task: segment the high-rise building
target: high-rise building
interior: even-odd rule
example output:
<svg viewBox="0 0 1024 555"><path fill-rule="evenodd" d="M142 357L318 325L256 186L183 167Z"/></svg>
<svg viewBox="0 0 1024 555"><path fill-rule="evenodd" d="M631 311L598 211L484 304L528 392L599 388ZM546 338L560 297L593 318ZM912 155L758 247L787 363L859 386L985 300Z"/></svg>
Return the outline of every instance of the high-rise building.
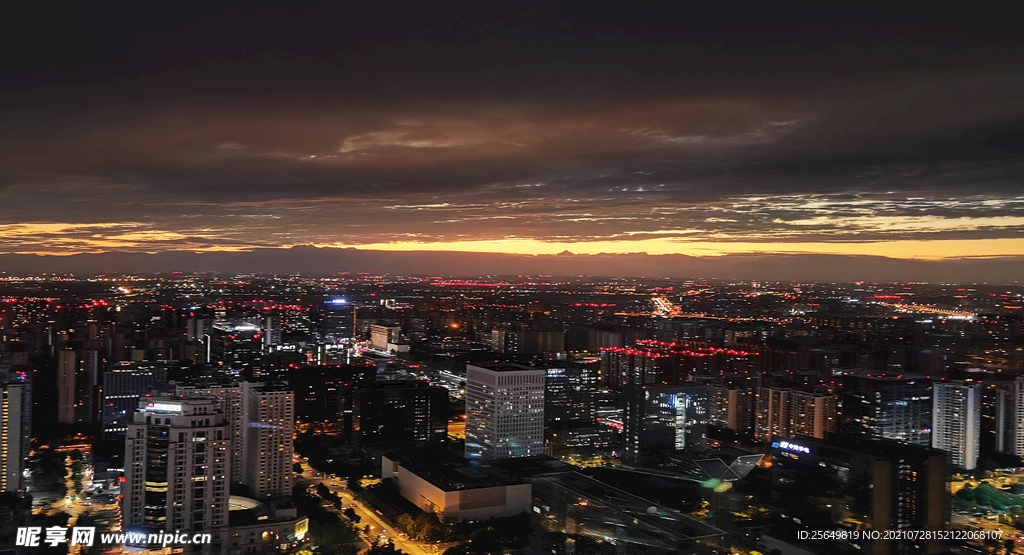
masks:
<svg viewBox="0 0 1024 555"><path fill-rule="evenodd" d="M210 397L183 398L168 396L141 398L126 436L125 479L122 485L122 527L128 531L143 529L146 533L160 531L215 531L228 526L229 470L230 445L225 418L218 399Z"/></svg>
<svg viewBox="0 0 1024 555"><path fill-rule="evenodd" d="M632 347L603 349L601 353L601 377L604 384L616 390L622 390L623 387L633 385L664 385L666 381L674 383L678 381L673 364L674 360L662 349L647 347Z"/></svg>
<svg viewBox="0 0 1024 555"><path fill-rule="evenodd" d="M885 439L907 443L930 446L932 429L932 380L922 377L876 376L861 376L851 375L842 377L842 431L843 435L873 439Z"/></svg>
<svg viewBox="0 0 1024 555"><path fill-rule="evenodd" d="M433 386L422 380L379 382L374 387L357 389L355 393L353 419L355 443L362 449L373 450L425 446L443 444L447 437L448 391L444 387Z"/></svg>
<svg viewBox="0 0 1024 555"><path fill-rule="evenodd" d="M755 389L748 386L741 385L709 384L709 423L723 428L727 428L742 433L752 432L754 411Z"/></svg>
<svg viewBox="0 0 1024 555"><path fill-rule="evenodd" d="M311 316L314 330L318 342L322 344L337 344L351 341L355 336L356 309L355 305L342 298L333 298L325 301L313 307Z"/></svg>
<svg viewBox="0 0 1024 555"><path fill-rule="evenodd" d="M466 408L467 412L465 454L471 460L492 460L542 455L544 450L544 386L545 370L516 364L492 364L479 366L467 365L467 387Z"/></svg>
<svg viewBox="0 0 1024 555"><path fill-rule="evenodd" d="M371 339L370 344L372 348L382 351L387 351L391 350L389 346L398 342L401 337L401 328L394 326L388 326L373 324L370 327Z"/></svg>
<svg viewBox="0 0 1024 555"><path fill-rule="evenodd" d="M274 347L282 344L282 329L281 316L274 314L263 318L263 330L262 334L264 350L272 350Z"/></svg>
<svg viewBox="0 0 1024 555"><path fill-rule="evenodd" d="M338 422L341 426L343 438L349 439L353 425L354 398L356 389L374 386L378 367L374 364L361 364L357 365L329 365L303 366L289 370L287 380L295 394L295 413L302 422Z"/></svg>
<svg viewBox="0 0 1024 555"><path fill-rule="evenodd" d="M138 362L125 361L110 366L103 375L101 392L102 404L102 435L105 440L123 439L138 407L139 397L157 391L167 383L167 369L162 363Z"/></svg>
<svg viewBox="0 0 1024 555"><path fill-rule="evenodd" d="M624 418L624 438L626 457L633 462L643 463L659 452L695 447L703 447L705 443L706 426L708 422L708 386L645 386L633 385L626 388L624 392L626 403Z"/></svg>
<svg viewBox="0 0 1024 555"><path fill-rule="evenodd" d="M0 491L20 491L24 489L24 479L25 461L29 453L30 443L30 414L31 400L29 396L29 386L26 379L10 381L6 380L0 384Z"/></svg>
<svg viewBox="0 0 1024 555"><path fill-rule="evenodd" d="M58 422L65 424L80 424L89 425L95 422L94 405L94 397L97 384L100 359L98 350L89 349L63 349L58 352L58 372L57 381L58 403Z"/></svg>
<svg viewBox="0 0 1024 555"><path fill-rule="evenodd" d="M996 448L997 452L1012 454L1018 456L1024 456L1024 377L1018 377L1015 381L1004 384L1000 388L997 393L996 422Z"/></svg>
<svg viewBox="0 0 1024 555"><path fill-rule="evenodd" d="M754 434L758 439L769 440L777 436L787 437L804 436L822 439L829 434L837 431L838 409L838 398L827 391L802 391L788 388L760 387L755 389L754 410Z"/></svg>
<svg viewBox="0 0 1024 555"><path fill-rule="evenodd" d="M933 386L932 445L948 454L951 465L966 470L971 470L976 467L979 453L981 414L981 385L976 383L954 382L935 382Z"/></svg>
<svg viewBox="0 0 1024 555"><path fill-rule="evenodd" d="M294 403L294 393L286 384L241 382L243 460L241 481L250 488L258 499L277 499L291 496L293 472L293 438L295 422Z"/></svg>
<svg viewBox="0 0 1024 555"><path fill-rule="evenodd" d="M598 368L591 364L554 364L542 367L546 371L545 381L545 422L550 425L564 426L569 425L593 425L596 421L596 407L594 397L598 383Z"/></svg>
<svg viewBox="0 0 1024 555"><path fill-rule="evenodd" d="M257 319L239 319L228 322L219 322L214 324L210 332L210 362L220 365L224 368L237 371L251 371L258 372L263 355L262 322Z"/></svg>
<svg viewBox="0 0 1024 555"><path fill-rule="evenodd" d="M227 436L231 443L230 448L231 455L230 462L232 480L237 481L242 480L243 472L242 467L244 459L242 451L243 441L243 429L241 388L237 383L229 382L225 383L201 382L175 386L176 395L187 397L202 396L212 396L221 401L221 409L227 422Z"/></svg>

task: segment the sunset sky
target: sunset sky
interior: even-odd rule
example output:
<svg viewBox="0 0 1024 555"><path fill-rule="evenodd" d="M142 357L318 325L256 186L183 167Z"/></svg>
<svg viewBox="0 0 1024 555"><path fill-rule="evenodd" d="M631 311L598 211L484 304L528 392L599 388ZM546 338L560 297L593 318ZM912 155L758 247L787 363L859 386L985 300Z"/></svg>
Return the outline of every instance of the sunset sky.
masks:
<svg viewBox="0 0 1024 555"><path fill-rule="evenodd" d="M817 2L728 2L522 3L515 10L487 7L487 3L392 5L236 2L178 3L88 2L3 16L0 89L0 254L241 250L307 245L386 250L452 250L533 254L646 252L651 254L818 253L916 258L1024 255L1024 43L1016 17L931 3L859 3L869 7L828 8Z"/></svg>

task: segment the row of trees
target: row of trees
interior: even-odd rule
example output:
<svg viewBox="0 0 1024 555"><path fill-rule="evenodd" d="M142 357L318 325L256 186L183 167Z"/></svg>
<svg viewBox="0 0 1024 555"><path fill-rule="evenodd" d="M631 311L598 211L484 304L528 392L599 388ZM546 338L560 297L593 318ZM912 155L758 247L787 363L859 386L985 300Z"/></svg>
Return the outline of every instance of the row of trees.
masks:
<svg viewBox="0 0 1024 555"><path fill-rule="evenodd" d="M335 513L323 507L320 498L309 495L304 486L298 485L293 488L293 498L298 509L309 518L309 534L315 544L319 546L317 552L323 555L355 555L358 551L356 543L359 539L357 530L352 524L343 520Z"/></svg>

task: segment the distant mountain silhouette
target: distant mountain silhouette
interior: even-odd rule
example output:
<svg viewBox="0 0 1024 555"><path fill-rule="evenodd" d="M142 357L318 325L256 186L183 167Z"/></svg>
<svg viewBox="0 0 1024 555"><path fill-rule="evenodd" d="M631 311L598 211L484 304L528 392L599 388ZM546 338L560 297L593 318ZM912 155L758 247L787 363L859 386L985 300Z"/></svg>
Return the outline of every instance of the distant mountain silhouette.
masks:
<svg viewBox="0 0 1024 555"><path fill-rule="evenodd" d="M154 254L118 252L61 256L12 254L0 255L0 271L11 273L151 273L175 271L233 273L299 273L313 275L330 275L342 272L356 272L425 275L496 275L545 274L567 276L670 277L675 278L700 277L714 279L796 281L911 281L981 283L1015 283L1022 279L1024 260L1022 256L934 261L895 259L882 257L810 254L735 254L717 257L695 257L686 255L610 254L584 255L565 252L554 255L535 255L426 251L385 251L298 246L284 249L258 249L248 252L201 252L171 251Z"/></svg>

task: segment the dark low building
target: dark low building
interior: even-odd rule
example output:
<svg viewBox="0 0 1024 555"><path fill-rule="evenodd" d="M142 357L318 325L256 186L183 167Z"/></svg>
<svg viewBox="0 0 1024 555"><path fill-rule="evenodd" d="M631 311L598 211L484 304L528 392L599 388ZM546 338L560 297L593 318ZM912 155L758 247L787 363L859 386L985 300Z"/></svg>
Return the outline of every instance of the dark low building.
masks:
<svg viewBox="0 0 1024 555"><path fill-rule="evenodd" d="M432 386L424 380L406 380L377 383L374 387L356 390L353 406L353 438L357 446L365 450L391 449L443 444L447 437L448 392L444 387Z"/></svg>
<svg viewBox="0 0 1024 555"><path fill-rule="evenodd" d="M849 509L861 525L873 530L944 530L949 517L949 495L946 487L947 457L942 451L922 446L888 441L876 441L844 437L826 441L806 438L780 439L772 444L772 477L775 484L791 484L814 495L824 495L833 490L838 496L852 499ZM889 542L872 542L868 553L883 554L899 552L900 547ZM941 542L922 543L926 554L941 551Z"/></svg>

